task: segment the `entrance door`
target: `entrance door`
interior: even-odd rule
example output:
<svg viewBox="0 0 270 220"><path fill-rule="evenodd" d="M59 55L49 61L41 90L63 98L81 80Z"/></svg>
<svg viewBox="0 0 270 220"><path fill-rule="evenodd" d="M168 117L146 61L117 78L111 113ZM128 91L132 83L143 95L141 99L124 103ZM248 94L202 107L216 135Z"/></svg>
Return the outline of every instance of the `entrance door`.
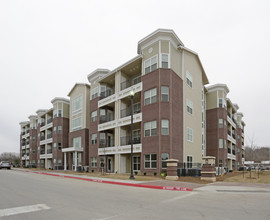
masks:
<svg viewBox="0 0 270 220"><path fill-rule="evenodd" d="M112 157L108 157L107 162L107 172L113 172L113 161Z"/></svg>

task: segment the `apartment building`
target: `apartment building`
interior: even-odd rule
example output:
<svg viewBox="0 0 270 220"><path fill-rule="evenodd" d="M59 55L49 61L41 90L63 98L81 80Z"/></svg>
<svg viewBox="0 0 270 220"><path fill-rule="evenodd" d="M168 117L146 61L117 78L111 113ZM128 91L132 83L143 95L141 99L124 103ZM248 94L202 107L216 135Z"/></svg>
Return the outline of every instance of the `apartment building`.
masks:
<svg viewBox="0 0 270 220"><path fill-rule="evenodd" d="M210 86L205 89L207 90L206 97L206 114L207 124L206 122L207 132L207 156L216 156L216 166L228 168L228 170L237 170L244 162L244 128L245 124L242 120L243 116L242 112L238 112L239 106L233 102L227 97L229 92L227 85L223 84L215 84L217 85Z"/></svg>
<svg viewBox="0 0 270 220"><path fill-rule="evenodd" d="M209 82L199 57L197 53L187 48L172 30L158 29L138 42L137 56L111 71L107 69L98 69L92 72L87 77L90 84L76 83L68 94L69 99L57 98L52 100L53 108L49 110L38 110L36 118L36 144L37 148L36 161L39 167L50 168L57 168L73 170L88 170L92 172L103 171L108 172L127 173L131 170L131 110L133 110L133 127L132 131L133 155L133 168L135 172L142 174L160 174L166 167L165 161L172 158L177 159L181 163L186 163L190 169L194 163L201 163L202 157L214 151L214 147L208 148L208 140L213 142L219 140L219 136L210 138L206 135L212 134L207 125L209 119L212 108L219 110L217 98L215 105L212 99L211 87L205 87ZM243 155L242 145L243 139L242 133L244 124L242 120L243 114L237 113L236 106L224 97L229 112L236 117L228 121L238 120L242 127L238 127L230 124L227 130L223 130L223 140L225 140L225 132L229 131L241 136L241 138L227 144L231 148L241 145ZM238 166L239 155L235 155L236 160L224 158L230 154L224 151L222 159L218 156L218 165L220 159L225 167L225 162L232 167ZM29 127L29 122L21 122L21 132L27 131ZM21 150L21 155L25 154L26 147ZM131 105L131 94L133 94L133 105ZM28 140L24 134L20 139ZM62 112L59 117L60 108ZM26 156L24 162L28 161ZM224 115L223 119L227 119Z"/></svg>

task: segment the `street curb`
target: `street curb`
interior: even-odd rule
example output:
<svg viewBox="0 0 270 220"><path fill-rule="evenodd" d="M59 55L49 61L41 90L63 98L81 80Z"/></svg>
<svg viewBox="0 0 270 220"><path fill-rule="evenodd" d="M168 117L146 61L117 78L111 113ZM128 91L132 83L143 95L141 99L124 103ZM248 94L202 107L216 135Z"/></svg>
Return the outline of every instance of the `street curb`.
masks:
<svg viewBox="0 0 270 220"><path fill-rule="evenodd" d="M163 190L178 191L193 191L192 189L184 187L178 187L160 186L149 185L143 184L127 183L110 181L93 179L89 178L78 177L63 175L46 173L46 172L31 171L23 170L23 172L28 172L32 173L45 175L59 177L73 179L88 181L93 182L111 184L118 185L135 187L146 188Z"/></svg>

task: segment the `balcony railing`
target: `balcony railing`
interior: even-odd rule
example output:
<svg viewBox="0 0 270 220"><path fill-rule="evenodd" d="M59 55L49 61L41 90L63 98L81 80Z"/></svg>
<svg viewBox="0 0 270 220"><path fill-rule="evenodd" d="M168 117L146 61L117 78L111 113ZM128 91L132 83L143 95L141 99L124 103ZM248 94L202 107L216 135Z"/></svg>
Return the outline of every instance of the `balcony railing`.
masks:
<svg viewBox="0 0 270 220"><path fill-rule="evenodd" d="M131 143L131 137L129 136L125 136L120 138L121 142L121 146L128 145L132 144ZM141 138L140 136L136 136L134 137L133 138L133 144L137 144L141 143Z"/></svg>
<svg viewBox="0 0 270 220"><path fill-rule="evenodd" d="M52 133L48 134L47 135L47 139L53 138L52 137Z"/></svg>
<svg viewBox="0 0 270 220"><path fill-rule="evenodd" d="M101 115L100 118L100 123L103 123L108 122L114 120L114 117L111 115Z"/></svg>
<svg viewBox="0 0 270 220"><path fill-rule="evenodd" d="M231 136L231 131L228 130L228 135Z"/></svg>
<svg viewBox="0 0 270 220"><path fill-rule="evenodd" d="M232 134L233 139L235 139L235 134Z"/></svg>
<svg viewBox="0 0 270 220"><path fill-rule="evenodd" d="M121 111L121 118L128 116L132 115L131 114L131 106L127 107L129 108L123 109ZM136 114L141 112L141 104L139 103L135 103L133 106L133 114Z"/></svg>
<svg viewBox="0 0 270 220"><path fill-rule="evenodd" d="M43 140L45 140L45 136L41 136L40 138L41 142Z"/></svg>
<svg viewBox="0 0 270 220"><path fill-rule="evenodd" d="M29 153L26 153L27 156L29 156Z"/></svg>
<svg viewBox="0 0 270 220"><path fill-rule="evenodd" d="M244 154L242 154L242 158L244 158Z"/></svg>
<svg viewBox="0 0 270 220"><path fill-rule="evenodd" d="M52 149L47 149L47 154L51 154L52 153Z"/></svg>
<svg viewBox="0 0 270 220"><path fill-rule="evenodd" d="M232 154L235 155L235 150L232 150Z"/></svg>
<svg viewBox="0 0 270 220"><path fill-rule="evenodd" d="M40 128L41 127L45 126L45 122L41 122L40 124Z"/></svg>
<svg viewBox="0 0 270 220"><path fill-rule="evenodd" d="M26 141L26 145L29 145L29 141Z"/></svg>
<svg viewBox="0 0 270 220"><path fill-rule="evenodd" d="M30 131L30 129L27 129L26 133L28 134Z"/></svg>
<svg viewBox="0 0 270 220"><path fill-rule="evenodd" d="M47 121L47 124L51 123L53 119L51 118L50 117Z"/></svg>
<svg viewBox="0 0 270 220"><path fill-rule="evenodd" d="M45 154L45 149L42 149L41 151L40 149L40 153L41 155Z"/></svg>
<svg viewBox="0 0 270 220"><path fill-rule="evenodd" d="M111 140L106 139L108 140L102 139L100 141L99 147L102 148L109 147L113 147L114 145L114 139L109 139Z"/></svg>
<svg viewBox="0 0 270 220"><path fill-rule="evenodd" d="M130 79L125 81L121 83L121 90L123 90L133 85L137 84L141 82L141 76L139 76L131 80Z"/></svg>
<svg viewBox="0 0 270 220"><path fill-rule="evenodd" d="M100 99L103 99L114 94L114 90L112 89L108 89L105 91L100 93Z"/></svg>

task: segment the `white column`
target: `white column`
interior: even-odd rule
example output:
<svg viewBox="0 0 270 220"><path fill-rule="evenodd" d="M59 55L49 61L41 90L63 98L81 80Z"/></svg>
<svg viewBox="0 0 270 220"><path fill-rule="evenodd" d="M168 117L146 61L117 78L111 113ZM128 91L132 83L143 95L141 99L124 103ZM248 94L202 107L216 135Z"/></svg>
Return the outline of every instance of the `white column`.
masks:
<svg viewBox="0 0 270 220"><path fill-rule="evenodd" d="M75 171L77 171L77 151L75 151Z"/></svg>
<svg viewBox="0 0 270 220"><path fill-rule="evenodd" d="M67 167L66 164L67 166L66 161L66 152L64 152L64 170L67 170Z"/></svg>

